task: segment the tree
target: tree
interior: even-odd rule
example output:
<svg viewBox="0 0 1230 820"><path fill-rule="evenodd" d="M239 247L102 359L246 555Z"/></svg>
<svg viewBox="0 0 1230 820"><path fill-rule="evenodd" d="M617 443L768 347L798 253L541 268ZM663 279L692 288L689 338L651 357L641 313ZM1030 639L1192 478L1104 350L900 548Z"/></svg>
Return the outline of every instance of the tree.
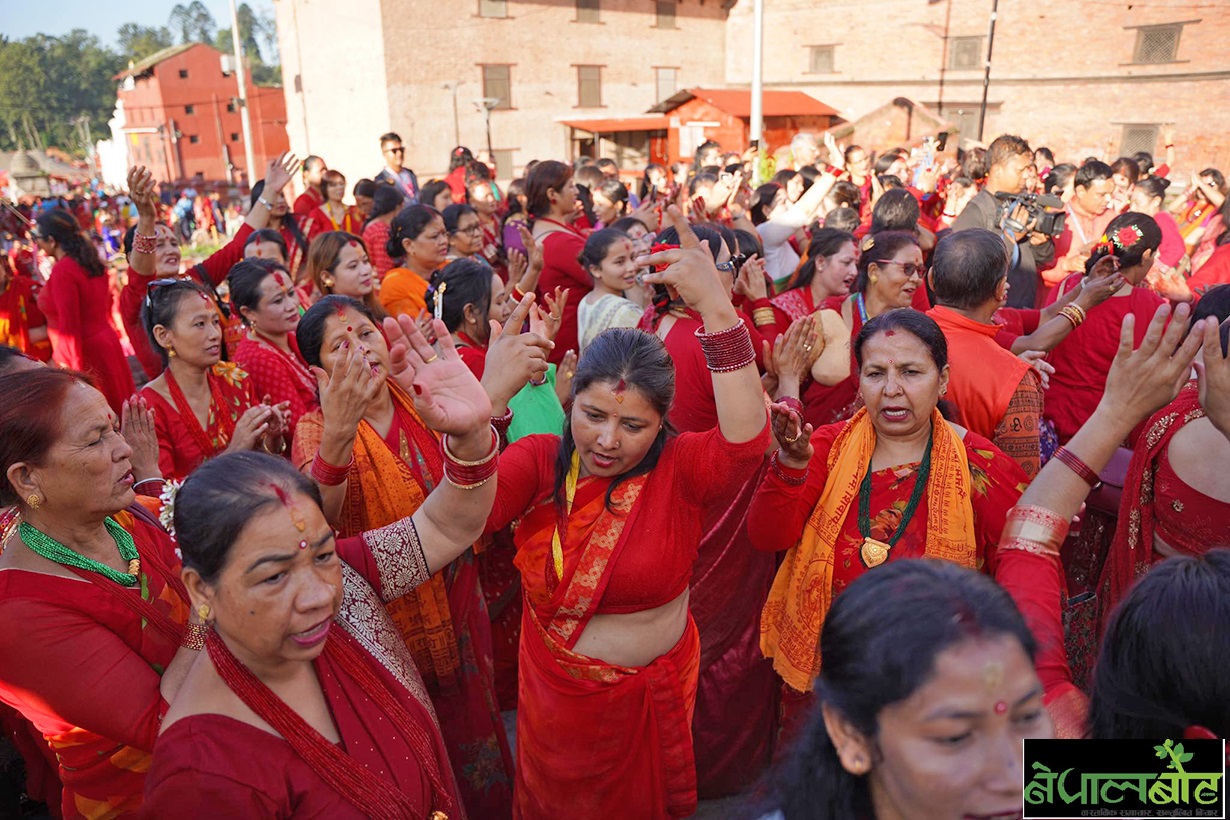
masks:
<svg viewBox="0 0 1230 820"><path fill-rule="evenodd" d="M188 5L178 4L173 7L169 17L169 24L172 30L179 34L181 43L201 42L206 43L212 43L215 39L216 22L206 6L199 0L193 0Z"/></svg>
<svg viewBox="0 0 1230 820"><path fill-rule="evenodd" d="M239 26L241 46L243 53L251 72L252 80L256 85L267 85L280 84L281 80L280 66L266 62L262 54L260 41L264 39L268 54L276 53L276 49L270 46L271 39L276 44L276 26L270 18L258 14L246 3L241 3L236 10ZM232 32L230 27L218 30L215 41L215 47L226 53L233 51Z"/></svg>
<svg viewBox="0 0 1230 820"><path fill-rule="evenodd" d="M174 44L174 37L168 27L151 27L133 23L125 23L117 30L117 44L121 57L134 62L138 61Z"/></svg>

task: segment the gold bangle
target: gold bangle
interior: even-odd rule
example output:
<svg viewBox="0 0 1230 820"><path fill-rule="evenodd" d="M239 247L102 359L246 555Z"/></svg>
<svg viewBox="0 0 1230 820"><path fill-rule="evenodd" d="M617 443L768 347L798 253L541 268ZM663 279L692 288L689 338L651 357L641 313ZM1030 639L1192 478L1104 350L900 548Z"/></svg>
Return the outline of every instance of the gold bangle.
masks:
<svg viewBox="0 0 1230 820"><path fill-rule="evenodd" d="M205 624L190 623L186 624L181 647L199 652L205 648L205 640L211 628Z"/></svg>
<svg viewBox="0 0 1230 820"><path fill-rule="evenodd" d="M1017 549L1048 557L1058 557L1062 546L1070 528L1070 523L1057 515L1052 510L1043 507L1018 505L1009 511L1000 537L999 550Z"/></svg>
<svg viewBox="0 0 1230 820"><path fill-rule="evenodd" d="M759 327L776 323L775 313L772 307L761 307L753 309L753 323Z"/></svg>
<svg viewBox="0 0 1230 820"><path fill-rule="evenodd" d="M494 444L489 454L483 458L477 461L467 461L457 458L449 446L449 435L445 433L442 437L442 447L447 458L457 465L470 467L484 465L490 462L498 453L498 445L499 437L498 433L493 425L489 425L494 439Z"/></svg>

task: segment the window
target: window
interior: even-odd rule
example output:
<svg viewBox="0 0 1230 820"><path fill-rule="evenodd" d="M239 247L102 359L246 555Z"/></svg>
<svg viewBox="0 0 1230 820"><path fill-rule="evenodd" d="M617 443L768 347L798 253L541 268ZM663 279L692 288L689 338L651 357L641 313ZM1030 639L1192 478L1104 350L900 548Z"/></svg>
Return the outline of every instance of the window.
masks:
<svg viewBox="0 0 1230 820"><path fill-rule="evenodd" d="M576 22L587 23L600 23L600 0L576 0Z"/></svg>
<svg viewBox="0 0 1230 820"><path fill-rule="evenodd" d="M481 17L498 18L505 18L508 16L507 12L508 0L479 0L478 5L478 14Z"/></svg>
<svg viewBox="0 0 1230 820"><path fill-rule="evenodd" d="M230 142L239 142L240 137L239 133L235 132L230 132Z"/></svg>
<svg viewBox="0 0 1230 820"><path fill-rule="evenodd" d="M829 74L835 72L835 46L831 45L809 46L809 66L808 73L817 74Z"/></svg>
<svg viewBox="0 0 1230 820"><path fill-rule="evenodd" d="M189 144L198 144L200 140L199 135L189 135Z"/></svg>
<svg viewBox="0 0 1230 820"><path fill-rule="evenodd" d="M501 178L510 179L514 177L513 169L513 165L515 149L493 149L492 154L492 161L496 168L496 174Z"/></svg>
<svg viewBox="0 0 1230 820"><path fill-rule="evenodd" d="M1183 24L1148 26L1137 29L1137 34L1133 62L1147 64L1167 63L1176 61Z"/></svg>
<svg viewBox="0 0 1230 820"><path fill-rule="evenodd" d="M657 0L656 5L656 28L671 29L676 28L676 0Z"/></svg>
<svg viewBox="0 0 1230 820"><path fill-rule="evenodd" d="M180 79L186 79L189 77L189 73L187 69L181 69L177 72Z"/></svg>
<svg viewBox="0 0 1230 820"><path fill-rule="evenodd" d="M233 100L228 102L225 110L229 113L235 113L236 109L236 104Z"/></svg>
<svg viewBox="0 0 1230 820"><path fill-rule="evenodd" d="M511 100L510 65L485 65L481 67L482 71L483 97L498 100L490 110L508 110L513 108Z"/></svg>
<svg viewBox="0 0 1230 820"><path fill-rule="evenodd" d="M679 69L675 67L655 67L656 102L662 102L674 95L678 89L678 75Z"/></svg>
<svg viewBox="0 0 1230 820"><path fill-rule="evenodd" d="M185 115L195 115L195 109L194 105L185 105Z"/></svg>
<svg viewBox="0 0 1230 820"><path fill-rule="evenodd" d="M949 53L948 66L949 70L971 70L978 69L983 64L983 37L957 37L951 39Z"/></svg>
<svg viewBox="0 0 1230 820"><path fill-rule="evenodd" d="M601 66L577 66L578 78L578 108L602 107L601 88Z"/></svg>
<svg viewBox="0 0 1230 820"><path fill-rule="evenodd" d="M1120 147L1120 156L1130 156L1138 152L1143 151L1154 155L1158 139L1159 126L1155 124L1125 124L1123 128Z"/></svg>

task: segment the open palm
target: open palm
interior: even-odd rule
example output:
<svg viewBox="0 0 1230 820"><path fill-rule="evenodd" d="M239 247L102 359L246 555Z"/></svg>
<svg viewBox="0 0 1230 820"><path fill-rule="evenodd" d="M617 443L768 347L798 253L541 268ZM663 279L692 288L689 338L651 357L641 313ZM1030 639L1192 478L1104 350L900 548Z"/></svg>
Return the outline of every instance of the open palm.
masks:
<svg viewBox="0 0 1230 820"><path fill-rule="evenodd" d="M403 314L395 319L386 317L383 327L391 345L391 377L413 397L416 411L427 425L438 432L461 436L490 423L491 402L480 383L460 357L443 322L434 320L439 352L432 348L411 317Z"/></svg>

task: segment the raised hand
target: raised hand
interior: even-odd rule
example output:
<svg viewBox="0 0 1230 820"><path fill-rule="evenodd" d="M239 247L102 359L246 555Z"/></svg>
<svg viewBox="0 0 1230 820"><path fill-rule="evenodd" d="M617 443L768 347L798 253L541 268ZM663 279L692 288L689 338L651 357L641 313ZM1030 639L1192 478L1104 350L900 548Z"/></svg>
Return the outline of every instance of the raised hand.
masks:
<svg viewBox="0 0 1230 820"><path fill-rule="evenodd" d="M155 426L154 411L141 396L135 395L124 401L121 410L120 432L133 451L130 457L133 473L137 482L145 479L159 477L161 473L158 461L159 447Z"/></svg>
<svg viewBox="0 0 1230 820"><path fill-rule="evenodd" d="M765 280L764 261L757 255L753 253L743 264L734 283L734 293L738 294L751 301L767 298L767 285Z"/></svg>
<svg viewBox="0 0 1230 820"><path fill-rule="evenodd" d="M270 161L265 177L265 189L270 196L283 190L290 182L301 166L301 161L288 150Z"/></svg>
<svg viewBox="0 0 1230 820"><path fill-rule="evenodd" d="M536 304L532 309L529 315L531 333L536 333L549 341L553 341L562 325L563 313L568 300L570 290L557 285L553 294L542 294L547 307L547 312L543 313Z"/></svg>
<svg viewBox="0 0 1230 820"><path fill-rule="evenodd" d="M488 426L491 413L491 402L482 386L458 354L446 327L441 320L432 320L438 343L439 353L428 342L411 317L403 314L395 318L386 318L383 324L391 349L391 377L413 397L416 410L424 422L436 431L459 437L480 433ZM463 458L467 456L459 449L453 451ZM486 452L480 443L478 457Z"/></svg>
<svg viewBox="0 0 1230 820"><path fill-rule="evenodd" d="M1050 380L1050 376L1055 373L1055 367L1046 361L1047 352L1034 350L1021 352L1018 357L1025 361L1038 373L1043 391L1049 389Z"/></svg>
<svg viewBox="0 0 1230 820"><path fill-rule="evenodd" d="M273 411L270 416L268 429L265 435L265 439L267 444L284 436L289 430L289 400L274 405L270 396L266 395L262 403Z"/></svg>
<svg viewBox="0 0 1230 820"><path fill-rule="evenodd" d="M806 467L815 453L810 440L813 431L812 425L804 423L800 415L784 403L773 403L770 407L772 430L780 449L777 460L785 466L797 469Z"/></svg>
<svg viewBox="0 0 1230 820"><path fill-rule="evenodd" d="M1158 307L1139 348L1132 350L1135 318L1131 313L1125 317L1121 328L1119 348L1107 377L1106 388L1100 404L1116 416L1125 429L1129 430L1158 409L1172 401L1190 377L1192 362L1204 341L1203 322L1196 325L1191 334L1187 334L1191 310L1188 305L1182 304L1175 308L1172 317L1170 305Z"/></svg>
<svg viewBox="0 0 1230 820"><path fill-rule="evenodd" d="M649 267L666 264L665 270L643 274L643 281L650 284L663 284L673 298L681 297L687 305L703 315L711 311L729 311L730 317L734 317L734 310L708 247L700 243L683 214L676 206L667 209L667 217L678 233L680 248L665 250L637 260L638 267Z"/></svg>
<svg viewBox="0 0 1230 820"><path fill-rule="evenodd" d="M510 248L507 253L508 265L508 281L517 286L528 269L528 261L526 255L515 248Z"/></svg>
<svg viewBox="0 0 1230 820"><path fill-rule="evenodd" d="M829 164L840 169L845 169L845 152L843 147L839 146L834 136L827 131L824 135L824 143L829 156Z"/></svg>
<svg viewBox="0 0 1230 820"><path fill-rule="evenodd" d="M825 341L822 333L817 332L814 315L809 315L793 321L784 333L778 336L774 343L773 357L780 388L788 395L798 397L801 382L810 372L812 367L824 349Z"/></svg>
<svg viewBox="0 0 1230 820"><path fill-rule="evenodd" d="M358 349L344 342L345 357L335 365L331 375L320 367L310 367L311 371L317 382L321 409L325 425L344 439L353 436L373 400L385 386L387 375L374 372Z"/></svg>
<svg viewBox="0 0 1230 820"><path fill-rule="evenodd" d="M564 355L557 369L555 387L557 396L562 407L566 407L571 400L572 383L578 360L578 356L575 350L568 350Z"/></svg>
<svg viewBox="0 0 1230 820"><path fill-rule="evenodd" d="M1230 359L1224 355L1221 340L1223 329L1216 324L1215 320L1206 319L1202 338L1203 362L1196 365L1199 379L1200 402L1206 416L1223 435L1230 439ZM1198 329L1192 332L1193 336L1198 335Z"/></svg>
<svg viewBox="0 0 1230 820"><path fill-rule="evenodd" d="M139 216L156 219L158 202L156 189L157 185L152 173L143 166L135 166L129 169L127 183L130 198L137 209Z"/></svg>
<svg viewBox="0 0 1230 820"><path fill-rule="evenodd" d="M236 423L234 434L226 449L226 452L241 452L255 449L270 428L270 419L274 411L270 406L258 404L247 409L240 417Z"/></svg>
<svg viewBox="0 0 1230 820"><path fill-rule="evenodd" d="M1121 266L1118 258L1112 255L1107 255L1098 260L1089 274L1082 282L1081 291L1075 301L1080 307L1087 311L1100 304L1118 292L1127 281L1119 271Z"/></svg>
<svg viewBox="0 0 1230 820"><path fill-rule="evenodd" d="M536 309L533 294L526 294L502 327L494 320L490 320L490 333L482 384L495 409L502 410L510 399L531 380L543 377L547 371L547 356L554 344L543 335L541 328L535 331L535 322L531 321L531 331L523 334L520 329Z"/></svg>
<svg viewBox="0 0 1230 820"><path fill-rule="evenodd" d="M517 223L516 228L526 250L528 265L519 282L515 283L520 291L527 294L534 292L537 288L539 277L545 265L542 246L535 241L527 226L523 223Z"/></svg>

